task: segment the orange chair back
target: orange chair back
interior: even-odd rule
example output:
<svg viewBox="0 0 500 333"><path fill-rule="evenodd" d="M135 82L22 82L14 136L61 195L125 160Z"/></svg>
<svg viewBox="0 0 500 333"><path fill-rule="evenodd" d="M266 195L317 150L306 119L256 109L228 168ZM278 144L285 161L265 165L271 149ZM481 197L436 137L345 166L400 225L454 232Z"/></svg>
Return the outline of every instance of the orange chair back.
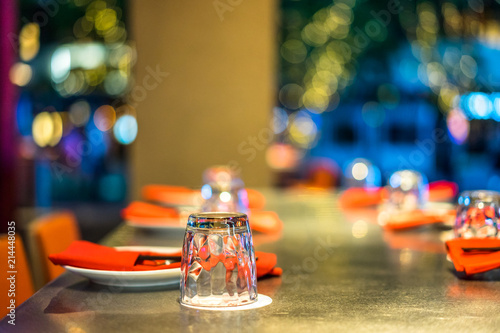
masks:
<svg viewBox="0 0 500 333"><path fill-rule="evenodd" d="M9 244L9 236L3 233L0 237L0 251L1 255L0 268L1 272L0 283L1 292L0 317L1 318L8 314L10 310L8 307L11 306L11 299L15 300L15 307L18 306L31 296L34 292L32 279L30 270L27 262L26 255L23 243L19 235L15 235L15 243L14 252L15 261L9 261L11 248L8 248L13 244ZM11 281L14 282L14 288L11 288ZM15 275L15 279L8 279L13 275ZM15 268L10 267L11 263ZM17 273L9 273L13 271Z"/></svg>
<svg viewBox="0 0 500 333"><path fill-rule="evenodd" d="M63 212L51 213L40 218L35 221L32 227L33 240L35 243L35 250L40 264L40 269L42 272L43 285L57 277L65 271L63 267L52 264L48 258L49 254L61 252L67 248L73 241L80 239L80 234L76 218L73 213L65 211Z"/></svg>

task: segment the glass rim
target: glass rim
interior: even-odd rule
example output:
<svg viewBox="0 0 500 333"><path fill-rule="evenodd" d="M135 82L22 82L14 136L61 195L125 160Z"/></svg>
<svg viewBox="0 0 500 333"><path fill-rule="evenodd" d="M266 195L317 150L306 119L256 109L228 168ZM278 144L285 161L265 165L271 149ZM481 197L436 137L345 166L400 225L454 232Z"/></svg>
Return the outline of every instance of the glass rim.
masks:
<svg viewBox="0 0 500 333"><path fill-rule="evenodd" d="M495 191L491 190L472 190L468 191L464 191L459 194L459 202L461 198L468 197L474 200L488 201L492 201L499 200L500 202L500 192ZM458 203L461 204L460 202Z"/></svg>
<svg viewBox="0 0 500 333"><path fill-rule="evenodd" d="M224 228L233 227L248 227L248 217L246 214L237 212L202 212L200 213L194 213L189 216L187 225L188 227L210 229Z"/></svg>

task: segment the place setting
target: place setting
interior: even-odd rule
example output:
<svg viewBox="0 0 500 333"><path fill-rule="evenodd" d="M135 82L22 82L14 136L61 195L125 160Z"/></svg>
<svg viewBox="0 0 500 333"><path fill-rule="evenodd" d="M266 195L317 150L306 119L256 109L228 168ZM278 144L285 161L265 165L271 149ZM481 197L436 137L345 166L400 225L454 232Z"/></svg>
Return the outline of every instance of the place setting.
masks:
<svg viewBox="0 0 500 333"><path fill-rule="evenodd" d="M253 309L271 304L272 300L269 296L257 294L257 278L281 277L282 269L277 266L277 258L275 254L254 250L252 232L269 233L281 231L282 225L273 226L262 224L253 229L245 212L249 212L246 193L242 181L223 167L214 167L207 170L204 177L205 185L214 189L213 196L204 194L204 199L199 208L200 212L192 213L183 221L185 233L182 248L151 246L128 246L110 247L80 240L72 242L64 251L48 255L52 264L64 267L68 272L81 276L98 285L128 289L154 289L158 287L180 287L180 304L186 307L209 310L226 311ZM155 205L143 202L133 202L121 212L129 222L139 216L149 223L160 225L162 229L180 229L182 219L174 208ZM221 193L226 193L231 196L227 201Z"/></svg>

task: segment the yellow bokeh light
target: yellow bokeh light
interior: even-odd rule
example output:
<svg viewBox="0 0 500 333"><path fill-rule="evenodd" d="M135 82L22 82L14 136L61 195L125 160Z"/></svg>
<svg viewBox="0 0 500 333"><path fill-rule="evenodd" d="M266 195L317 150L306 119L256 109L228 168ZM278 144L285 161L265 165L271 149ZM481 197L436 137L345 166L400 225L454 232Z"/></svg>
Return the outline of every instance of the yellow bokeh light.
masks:
<svg viewBox="0 0 500 333"><path fill-rule="evenodd" d="M110 8L107 8L102 10L98 11L95 17L95 26L97 30L102 31L106 31L112 28L116 25L117 21L117 15L116 11Z"/></svg>
<svg viewBox="0 0 500 333"><path fill-rule="evenodd" d="M20 58L25 61L29 61L33 59L37 54L40 46L39 42L40 28L38 24L34 23L29 23L24 25L20 32L19 37L19 42L20 48L19 52L20 54Z"/></svg>
<svg viewBox="0 0 500 333"><path fill-rule="evenodd" d="M53 126L53 130L52 135L48 143L49 146L53 146L57 145L60 141L62 137L63 133L63 120L59 112L52 112L51 114Z"/></svg>
<svg viewBox="0 0 500 333"><path fill-rule="evenodd" d="M312 46L317 46L315 47L321 46L328 41L329 36L325 30L321 25L313 23L308 23L304 28L301 35L304 42Z"/></svg>
<svg viewBox="0 0 500 333"><path fill-rule="evenodd" d="M51 140L53 131L53 123L52 118L48 112L40 112L34 119L32 127L33 138L35 142L38 146L43 147L47 146Z"/></svg>
<svg viewBox="0 0 500 333"><path fill-rule="evenodd" d="M354 238L359 238L357 239L363 238L367 235L368 229L368 225L365 221L361 220L359 220L354 223L352 227L352 234Z"/></svg>
<svg viewBox="0 0 500 333"><path fill-rule="evenodd" d="M289 133L291 140L301 147L306 148L310 147L315 140L317 135L318 130L316 125L309 115L303 111L299 111L294 115L289 129Z"/></svg>
<svg viewBox="0 0 500 333"><path fill-rule="evenodd" d="M62 119L59 113L55 112L50 113L45 111L38 114L34 119L32 126L33 139L38 146L43 147L50 146L54 146L58 144L62 136L63 132L63 124Z"/></svg>
<svg viewBox="0 0 500 333"><path fill-rule="evenodd" d="M441 109L441 110L446 111L450 110L454 105L453 104L456 98L459 94L459 91L457 87L451 84L447 83L440 88L439 95L438 104Z"/></svg>
<svg viewBox="0 0 500 333"><path fill-rule="evenodd" d="M302 97L303 104L308 110L314 113L321 113L325 111L328 107L329 101L328 93L324 90L316 88L308 88Z"/></svg>
<svg viewBox="0 0 500 333"><path fill-rule="evenodd" d="M284 42L281 47L280 51L283 58L287 61L294 64L303 62L307 55L307 50L303 42L299 40L292 39Z"/></svg>

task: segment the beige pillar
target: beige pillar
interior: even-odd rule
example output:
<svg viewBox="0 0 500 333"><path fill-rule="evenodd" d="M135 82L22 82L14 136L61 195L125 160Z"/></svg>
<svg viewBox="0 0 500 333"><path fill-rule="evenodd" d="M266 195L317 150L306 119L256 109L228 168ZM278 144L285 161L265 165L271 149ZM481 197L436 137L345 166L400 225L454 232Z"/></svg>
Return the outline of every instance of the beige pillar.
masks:
<svg viewBox="0 0 500 333"><path fill-rule="evenodd" d="M160 183L177 185L200 186L202 170L211 165L231 163L241 168L244 181L250 186L264 186L270 183L270 171L265 162L265 145L268 140L271 114L275 99L275 75L277 4L274 0L163 1L153 0L133 0L130 11L131 39L136 42L138 58L135 68L136 86L143 87L132 91L131 100L136 103L139 128L138 137L132 148L132 176L134 197L142 185L150 183Z"/></svg>

